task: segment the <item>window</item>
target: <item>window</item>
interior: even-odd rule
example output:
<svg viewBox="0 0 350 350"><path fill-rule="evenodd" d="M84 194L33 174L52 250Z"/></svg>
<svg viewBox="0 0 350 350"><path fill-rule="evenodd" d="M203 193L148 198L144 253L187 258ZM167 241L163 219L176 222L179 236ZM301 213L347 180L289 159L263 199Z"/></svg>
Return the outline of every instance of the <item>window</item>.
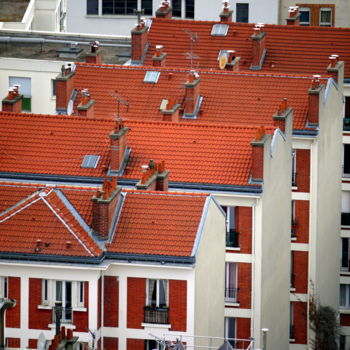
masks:
<svg viewBox="0 0 350 350"><path fill-rule="evenodd" d="M295 289L295 282L294 265L294 251L291 251L290 268L290 289Z"/></svg>
<svg viewBox="0 0 350 350"><path fill-rule="evenodd" d="M161 72L155 71L147 71L144 78L144 82L147 83L157 83L160 73Z"/></svg>
<svg viewBox="0 0 350 350"><path fill-rule="evenodd" d="M237 303L237 291L238 293L237 282L238 268L237 263L226 262L225 267L226 267L225 274L225 300L226 302Z"/></svg>
<svg viewBox="0 0 350 350"><path fill-rule="evenodd" d="M185 3L185 18L195 19L194 18L194 0L186 0Z"/></svg>
<svg viewBox="0 0 350 350"><path fill-rule="evenodd" d="M236 319L232 317L225 317L225 339L227 339L232 346L234 349L235 347L236 329Z"/></svg>
<svg viewBox="0 0 350 350"><path fill-rule="evenodd" d="M223 206L222 208L226 214L226 247L233 248L238 248L239 246L239 234L236 230L236 207L232 206Z"/></svg>
<svg viewBox="0 0 350 350"><path fill-rule="evenodd" d="M156 340L145 340L145 350L161 350L162 348L160 344L158 344Z"/></svg>
<svg viewBox="0 0 350 350"><path fill-rule="evenodd" d="M102 0L102 14L104 15L108 14L115 15L133 15L134 13L134 9L137 9L137 0Z"/></svg>
<svg viewBox="0 0 350 350"><path fill-rule="evenodd" d="M320 26L328 26L328 27L332 26L332 9L330 8L320 8Z"/></svg>
<svg viewBox="0 0 350 350"><path fill-rule="evenodd" d="M339 350L344 350L346 349L345 345L346 347L346 336L344 335L340 335L339 338Z"/></svg>
<svg viewBox="0 0 350 350"><path fill-rule="evenodd" d="M173 15L175 17L180 17L182 16L181 11L181 4L182 0L172 0L172 1Z"/></svg>
<svg viewBox="0 0 350 350"><path fill-rule="evenodd" d="M166 280L161 280L149 279L148 281L147 298L147 306L156 307L166 307L168 303L168 281Z"/></svg>
<svg viewBox="0 0 350 350"><path fill-rule="evenodd" d="M341 284L340 287L340 306L346 308L350 308L350 285L346 284Z"/></svg>
<svg viewBox="0 0 350 350"><path fill-rule="evenodd" d="M302 7L300 9L299 7L300 19L300 25L309 26L310 24L310 8Z"/></svg>
<svg viewBox="0 0 350 350"><path fill-rule="evenodd" d="M296 229L297 225L296 220L296 213L295 206L296 204L294 200L292 200L291 205L291 238L296 238Z"/></svg>
<svg viewBox="0 0 350 350"><path fill-rule="evenodd" d="M341 206L342 204L341 212L342 210L341 217L341 225L344 226L350 226L350 191L342 191L342 201ZM343 175L344 176L347 174Z"/></svg>
<svg viewBox="0 0 350 350"><path fill-rule="evenodd" d="M292 149L292 186L296 186L296 169L297 171L296 164L296 150L294 149Z"/></svg>
<svg viewBox="0 0 350 350"><path fill-rule="evenodd" d="M152 0L141 0L141 9L144 10L144 14L147 15L148 15L152 16L153 12L152 5Z"/></svg>
<svg viewBox="0 0 350 350"><path fill-rule="evenodd" d="M344 119L343 130L346 131L350 131L350 97L348 96L346 96L345 99L345 112Z"/></svg>
<svg viewBox="0 0 350 350"><path fill-rule="evenodd" d="M100 156L96 155L85 155L83 159L83 161L81 165L82 168L90 168L95 169L97 166L98 162L100 158Z"/></svg>
<svg viewBox="0 0 350 350"><path fill-rule="evenodd" d="M249 4L245 3L237 3L236 6L236 22L247 23L249 22Z"/></svg>
<svg viewBox="0 0 350 350"><path fill-rule="evenodd" d="M194 0L172 0L171 3L173 10L173 17L182 17L194 19L194 12L195 11L194 6ZM183 4L184 6L184 12L183 9Z"/></svg>
<svg viewBox="0 0 350 350"><path fill-rule="evenodd" d="M349 238L341 238L341 269L344 270L348 270L349 268Z"/></svg>
<svg viewBox="0 0 350 350"><path fill-rule="evenodd" d="M49 305L49 297L48 284L48 280L44 279L43 281L42 279L42 305Z"/></svg>
<svg viewBox="0 0 350 350"><path fill-rule="evenodd" d="M294 340L294 319L293 304L294 303L290 302L290 316L289 314L290 318L289 323L290 327L289 332L289 338L290 340Z"/></svg>
<svg viewBox="0 0 350 350"><path fill-rule="evenodd" d="M99 0L87 0L87 14L90 15L98 15L99 11L98 4Z"/></svg>
<svg viewBox="0 0 350 350"><path fill-rule="evenodd" d="M56 97L56 80L52 79L51 80L51 87L52 97Z"/></svg>
<svg viewBox="0 0 350 350"><path fill-rule="evenodd" d="M6 277L0 277L0 298L8 298L8 278Z"/></svg>
<svg viewBox="0 0 350 350"><path fill-rule="evenodd" d="M31 112L31 78L17 77L10 77L9 80L9 87L11 87L14 85L20 85L19 89L19 93L23 95L22 104L22 110L25 112Z"/></svg>
<svg viewBox="0 0 350 350"><path fill-rule="evenodd" d="M211 35L214 36L226 36L228 31L229 26L226 24L214 24L212 28Z"/></svg>
<svg viewBox="0 0 350 350"><path fill-rule="evenodd" d="M343 164L343 177L350 177L350 144L344 144Z"/></svg>

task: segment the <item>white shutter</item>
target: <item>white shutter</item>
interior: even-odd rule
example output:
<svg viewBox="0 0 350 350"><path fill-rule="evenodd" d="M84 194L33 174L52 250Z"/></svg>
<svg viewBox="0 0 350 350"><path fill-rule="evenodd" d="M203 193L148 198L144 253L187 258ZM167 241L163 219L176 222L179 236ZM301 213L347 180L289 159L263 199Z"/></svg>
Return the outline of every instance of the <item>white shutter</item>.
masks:
<svg viewBox="0 0 350 350"><path fill-rule="evenodd" d="M31 78L17 77L9 77L9 87L13 87L12 86L17 84L20 85L19 92L25 96L23 97L31 97Z"/></svg>

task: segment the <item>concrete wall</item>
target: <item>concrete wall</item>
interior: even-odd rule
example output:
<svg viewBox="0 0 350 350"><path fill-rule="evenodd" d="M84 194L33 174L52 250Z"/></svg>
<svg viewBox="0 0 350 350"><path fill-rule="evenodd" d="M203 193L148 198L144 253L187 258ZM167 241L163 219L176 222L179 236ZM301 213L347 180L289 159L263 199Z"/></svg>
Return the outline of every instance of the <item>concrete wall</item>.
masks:
<svg viewBox="0 0 350 350"><path fill-rule="evenodd" d="M62 8L64 11L64 1L58 0L36 0L35 10L35 14L32 29L34 30L51 31L55 32L60 31L60 5L62 1Z"/></svg>

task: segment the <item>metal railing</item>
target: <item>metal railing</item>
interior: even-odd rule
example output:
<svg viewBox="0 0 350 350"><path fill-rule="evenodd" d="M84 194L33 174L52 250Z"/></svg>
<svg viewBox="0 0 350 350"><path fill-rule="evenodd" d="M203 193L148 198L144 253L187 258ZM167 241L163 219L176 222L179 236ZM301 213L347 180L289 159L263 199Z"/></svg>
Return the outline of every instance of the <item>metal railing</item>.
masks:
<svg viewBox="0 0 350 350"><path fill-rule="evenodd" d="M239 234L238 232L234 230L229 230L231 231L226 232L226 247L234 248L238 248L239 246Z"/></svg>
<svg viewBox="0 0 350 350"><path fill-rule="evenodd" d="M145 306L144 311L144 322L146 323L161 324L167 324L169 323L168 319L169 309L164 307L155 307Z"/></svg>
<svg viewBox="0 0 350 350"><path fill-rule="evenodd" d="M225 288L225 302L237 302L238 290L240 289L236 288Z"/></svg>
<svg viewBox="0 0 350 350"><path fill-rule="evenodd" d="M73 323L73 310L72 308L68 308L65 307L61 308L62 311L60 319L61 324L69 324ZM53 308L52 311L52 322L55 323L56 323L56 317L55 308Z"/></svg>

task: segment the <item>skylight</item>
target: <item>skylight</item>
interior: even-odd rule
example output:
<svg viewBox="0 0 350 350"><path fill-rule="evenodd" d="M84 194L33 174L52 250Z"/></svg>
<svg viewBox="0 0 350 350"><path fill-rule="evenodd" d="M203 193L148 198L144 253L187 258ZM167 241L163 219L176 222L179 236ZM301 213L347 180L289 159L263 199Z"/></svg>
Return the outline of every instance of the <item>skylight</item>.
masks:
<svg viewBox="0 0 350 350"><path fill-rule="evenodd" d="M212 36L226 36L228 31L229 26L226 24L217 24L213 25L211 33Z"/></svg>
<svg viewBox="0 0 350 350"><path fill-rule="evenodd" d="M147 83L157 83L160 73L161 72L155 71L147 71L144 78L144 82Z"/></svg>
<svg viewBox="0 0 350 350"><path fill-rule="evenodd" d="M85 155L83 161L81 165L82 168L91 168L93 169L97 167L98 162L100 158L100 156L96 155Z"/></svg>

